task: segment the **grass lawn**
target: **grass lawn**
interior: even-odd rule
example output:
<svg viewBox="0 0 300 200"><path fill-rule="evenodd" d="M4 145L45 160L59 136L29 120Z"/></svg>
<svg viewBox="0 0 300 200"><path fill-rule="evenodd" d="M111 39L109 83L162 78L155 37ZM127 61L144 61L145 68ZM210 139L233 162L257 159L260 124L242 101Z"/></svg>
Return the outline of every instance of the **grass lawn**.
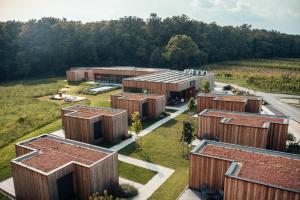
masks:
<svg viewBox="0 0 300 200"><path fill-rule="evenodd" d="M119 161L119 176L126 179L142 184L146 184L153 176L157 174L157 172L144 168L134 165L121 161Z"/></svg>
<svg viewBox="0 0 300 200"><path fill-rule="evenodd" d="M196 125L195 119L191 118L191 116L186 114L182 114L177 117L171 120L163 125L144 137L143 138L143 151L137 151L135 143L133 143L124 148L119 151L119 153L149 162L164 166L175 170L174 174L152 195L150 199L176 199L188 183L188 171L189 161L182 157L182 142L180 141L182 128L182 121L187 120L193 121L194 125Z"/></svg>

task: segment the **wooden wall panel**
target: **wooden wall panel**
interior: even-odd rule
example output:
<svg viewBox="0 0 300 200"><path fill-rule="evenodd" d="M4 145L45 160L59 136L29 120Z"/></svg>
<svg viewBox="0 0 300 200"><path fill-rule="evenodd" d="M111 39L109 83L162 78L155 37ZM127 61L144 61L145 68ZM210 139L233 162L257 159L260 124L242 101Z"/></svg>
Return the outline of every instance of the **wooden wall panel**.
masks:
<svg viewBox="0 0 300 200"><path fill-rule="evenodd" d="M220 136L220 140L218 141L222 142L247 146L266 149L267 148L268 138L268 128L260 128L256 127L242 126L230 124L227 124L221 123L221 127L220 130L221 130L218 135Z"/></svg>
<svg viewBox="0 0 300 200"><path fill-rule="evenodd" d="M224 180L225 176L224 176L227 170L231 163L231 161L228 161L220 159L210 157L202 155L191 154L190 157L190 161L189 182L189 187L193 189L200 189L205 186L206 186L210 188L224 188Z"/></svg>
<svg viewBox="0 0 300 200"><path fill-rule="evenodd" d="M213 109L213 99L216 97L212 96L197 96L197 112L201 112L206 109Z"/></svg>
<svg viewBox="0 0 300 200"><path fill-rule="evenodd" d="M198 131L197 137L201 139L205 138L208 139L215 140L219 140L220 136L220 132L222 132L222 127L220 123L222 117L214 117L206 116L200 115L202 116L198 116L198 126L197 133Z"/></svg>
<svg viewBox="0 0 300 200"><path fill-rule="evenodd" d="M221 110L236 111L241 112L245 112L245 103L243 102L226 101L225 101L213 100L213 109Z"/></svg>
<svg viewBox="0 0 300 200"><path fill-rule="evenodd" d="M29 153L33 151L34 150L31 150L25 147L19 145L15 145L16 153L16 157L19 157Z"/></svg>
<svg viewBox="0 0 300 200"><path fill-rule="evenodd" d="M90 183L91 187L90 188L90 192L91 194L97 192L102 192L105 190L112 190L116 188L119 184L118 163L118 155L119 154L115 153L103 161L96 164L89 169L90 179Z"/></svg>
<svg viewBox="0 0 300 200"><path fill-rule="evenodd" d="M65 116L64 120L64 124L65 136L67 139L71 139L82 142L91 144L92 143L91 136L91 131L92 133L91 127L90 120L81 118L71 117Z"/></svg>
<svg viewBox="0 0 300 200"><path fill-rule="evenodd" d="M225 200L259 200L300 200L300 193L293 192L285 190L251 182L226 176L225 178L224 199Z"/></svg>
<svg viewBox="0 0 300 200"><path fill-rule="evenodd" d="M64 167L54 172L47 176L48 186L49 193L50 199L59 199L57 187L57 180L62 177L72 172L73 172L73 178L74 188L75 194L80 196L80 195L77 190L79 188L80 188L82 183L76 181L76 175L74 172L74 168L76 164L71 164L69 165Z"/></svg>
<svg viewBox="0 0 300 200"><path fill-rule="evenodd" d="M261 99L254 99L248 98L250 99L247 99L246 107L245 111L247 112L256 113L260 113L261 109L262 101Z"/></svg>
<svg viewBox="0 0 300 200"><path fill-rule="evenodd" d="M271 123L270 126L268 142L268 148L274 150L280 151L284 151L286 148L286 143L288 132L288 124L285 124Z"/></svg>
<svg viewBox="0 0 300 200"><path fill-rule="evenodd" d="M22 166L16 164L12 162L11 165L11 169L13 177L16 196L16 199L22 199L27 200L25 199L36 200L50 200L50 194L48 188L48 184L47 177L39 173Z"/></svg>

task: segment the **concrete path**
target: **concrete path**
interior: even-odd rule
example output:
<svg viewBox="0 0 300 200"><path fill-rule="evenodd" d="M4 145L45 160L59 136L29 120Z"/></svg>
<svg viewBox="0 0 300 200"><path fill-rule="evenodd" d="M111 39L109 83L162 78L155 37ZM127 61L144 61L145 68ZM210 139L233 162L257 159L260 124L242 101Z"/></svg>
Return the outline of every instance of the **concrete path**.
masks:
<svg viewBox="0 0 300 200"><path fill-rule="evenodd" d="M201 200L201 193L199 191L190 189L191 188L186 188L183 192L177 199L178 200Z"/></svg>
<svg viewBox="0 0 300 200"><path fill-rule="evenodd" d="M118 154L118 158L119 160L125 162L157 172L157 174L150 180L144 185L139 184L132 181L127 182L137 187L139 191L139 192L138 196L134 198L135 200L142 199L140 200L148 199L165 181L173 174L175 170L171 169L158 165L140 160L130 157ZM127 180L126 179L125 184Z"/></svg>
<svg viewBox="0 0 300 200"><path fill-rule="evenodd" d="M139 136L142 137L146 135L162 125L172 119L176 117L187 110L187 105L185 105L181 107L175 112L174 113L170 113L170 115L157 122L145 129L139 133ZM116 145L110 148L112 150L118 151L123 148L130 144L136 140L136 137L132 137L126 140L125 140L119 144Z"/></svg>

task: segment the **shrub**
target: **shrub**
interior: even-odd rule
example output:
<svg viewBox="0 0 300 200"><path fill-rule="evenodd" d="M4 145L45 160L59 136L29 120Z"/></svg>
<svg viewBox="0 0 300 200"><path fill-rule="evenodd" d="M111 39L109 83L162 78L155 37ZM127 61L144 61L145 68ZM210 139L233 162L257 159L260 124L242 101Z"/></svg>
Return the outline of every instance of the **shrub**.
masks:
<svg viewBox="0 0 300 200"><path fill-rule="evenodd" d="M233 89L233 87L231 85L227 85L223 87L224 92L225 91L229 91Z"/></svg>
<svg viewBox="0 0 300 200"><path fill-rule="evenodd" d="M121 198L130 198L134 197L138 195L138 189L133 186L129 184L120 184L119 188L117 192L117 196L119 196Z"/></svg>

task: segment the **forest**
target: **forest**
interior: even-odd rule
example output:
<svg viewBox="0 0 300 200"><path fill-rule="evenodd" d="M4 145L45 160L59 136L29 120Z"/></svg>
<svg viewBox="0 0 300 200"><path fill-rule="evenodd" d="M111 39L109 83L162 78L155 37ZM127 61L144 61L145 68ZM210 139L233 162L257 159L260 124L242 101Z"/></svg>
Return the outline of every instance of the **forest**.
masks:
<svg viewBox="0 0 300 200"><path fill-rule="evenodd" d="M279 32L256 29L247 24L239 26L220 26L215 23L205 23L191 19L184 15L171 17L163 19L152 13L147 20L131 16L114 20L83 23L79 21L72 21L48 17L37 20L33 19L27 22L9 21L0 23L0 81L46 76L63 75L68 68L79 66L103 66L126 65L160 67L165 67L173 69L181 69L187 67L200 67L206 64L230 60L272 58L276 57L289 58L300 58L300 36L284 34Z"/></svg>

